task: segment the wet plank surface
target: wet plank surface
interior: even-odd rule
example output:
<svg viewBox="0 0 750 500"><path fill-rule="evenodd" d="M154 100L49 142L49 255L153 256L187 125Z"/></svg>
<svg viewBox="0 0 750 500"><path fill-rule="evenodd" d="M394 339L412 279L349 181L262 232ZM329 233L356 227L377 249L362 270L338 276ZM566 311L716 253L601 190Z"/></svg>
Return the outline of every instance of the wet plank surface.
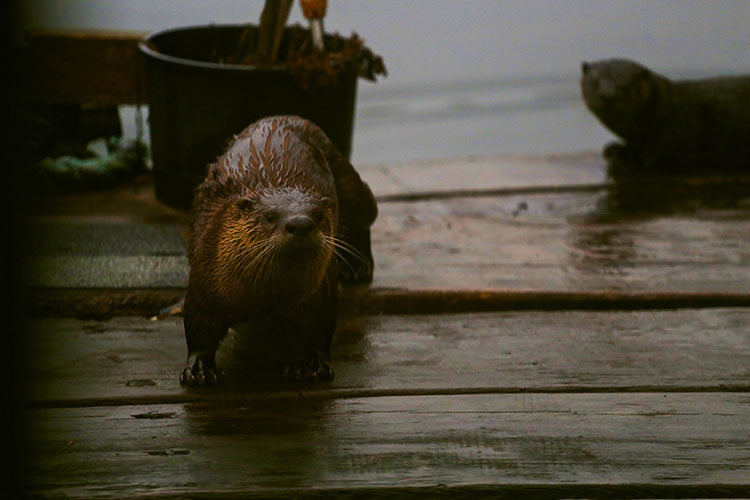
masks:
<svg viewBox="0 0 750 500"><path fill-rule="evenodd" d="M342 317L331 356L338 376L332 383L312 389L336 394L362 394L485 391L721 390L750 388L750 340L745 329L750 322L750 308L660 311L604 312L521 312L441 315ZM87 403L106 403L108 399L187 401L197 396L210 398L212 393L299 391L298 384L275 384L270 368L253 368L280 350L274 346L253 340L252 333L242 328L230 334L217 357L228 376L226 382L209 393L186 391L176 382L186 354L181 318L170 318L160 321L131 317L100 321L65 319L38 319L29 326L29 402L57 406Z"/></svg>
<svg viewBox="0 0 750 500"><path fill-rule="evenodd" d="M743 208L732 209L704 208L687 213L681 212L656 216L617 216L601 208L608 196L605 191L587 193L531 194L497 197L479 197L381 204L381 216L373 231L376 268L374 287L391 287L583 291L603 290L677 292L747 292L750 288L750 212Z"/></svg>
<svg viewBox="0 0 750 500"><path fill-rule="evenodd" d="M238 495L346 491L352 493L363 487L382 489L432 487L440 484L498 486L520 484L577 484L605 486L640 485L709 485L713 494L731 490L736 496L749 481L747 418L747 395L715 393L699 395L687 394L527 394L385 397L336 400L299 399L283 400L236 399L225 403L146 405L32 410L28 416L32 456L38 456L29 474L35 485L31 491L75 496L168 495Z"/></svg>
<svg viewBox="0 0 750 500"><path fill-rule="evenodd" d="M172 301L184 288L184 254L176 243L185 238L189 217L155 204L148 185L48 199L38 205L33 217L72 237L70 241L47 241L33 257L44 261L56 283L39 278L35 286L60 296L56 304L45 298L21 329L26 342L24 427L26 492L44 497L117 498L373 497L628 498L750 498L750 246L750 183L708 179L605 185L597 157L549 157L365 168L380 202L381 214L372 232L377 275L371 292L346 289L333 353L336 381L316 386L279 382L272 362L284 348L259 341L243 327L232 333L218 354L228 378L218 387L184 390L176 380L186 356L181 318L148 319L156 313L146 295L164 292ZM88 229L107 238L83 239L57 224L92 224ZM116 268L79 271L93 257L105 259ZM145 269L161 270L167 259L180 259L154 283ZM157 235L118 246L119 234ZM91 297L122 307L91 309ZM122 258L146 259L129 271ZM153 251L166 237L169 255ZM113 287L96 286L100 277Z"/></svg>
<svg viewBox="0 0 750 500"><path fill-rule="evenodd" d="M580 292L607 291L673 293L746 293L750 288L750 177L680 180L649 179L629 185L587 188L603 174L588 156L542 157L524 164L521 158L490 162L437 163L408 168L369 167L365 175L381 199L380 214L373 228L373 248L376 264L374 289L435 289ZM38 288L175 288L187 285L187 258L176 246L185 238L190 217L148 201L150 185L141 183L107 198L99 193L47 200L39 206L29 224L45 239L51 225L62 236L80 233L83 226L93 238L76 237L55 245L43 243L29 252L27 284ZM148 234L140 245L123 243ZM481 195L481 187L505 194ZM463 186L477 187L475 194Z"/></svg>
<svg viewBox="0 0 750 500"><path fill-rule="evenodd" d="M485 192L502 193L515 189L525 190L532 188L536 190L565 187L578 188L606 183L606 176L602 168L602 160L598 154L582 153L578 154L529 156L525 155L461 159L459 168L456 160L441 160L415 163L374 165L362 168L364 177L373 188L376 195L380 200L389 200L422 197L426 194L450 194L459 189L463 192Z"/></svg>
<svg viewBox="0 0 750 500"><path fill-rule="evenodd" d="M265 375L246 378L266 352L247 353L239 329L220 355L230 378L219 387L191 390L181 388L176 381L184 350L180 319L116 318L108 321L37 319L31 328L30 404L25 412L29 490L46 496L115 497L123 495L201 496L373 494L433 496L448 484L452 493L469 495L479 487L486 494L519 494L512 486L529 485L539 498L590 491L598 495L653 494L672 496L737 496L750 484L750 436L746 431L750 418L750 339L746 333L750 310L733 308L664 311L511 313L343 318L333 353L338 379L324 387L274 383Z"/></svg>
<svg viewBox="0 0 750 500"><path fill-rule="evenodd" d="M705 292L732 293L750 291L750 212L741 208L704 208L688 213L665 214L658 217L636 216L614 218L600 207L609 195L604 191L528 194L498 197L492 196L381 203L379 219L373 229L373 250L376 261L374 289L483 289L591 292L604 290L673 293ZM179 231L170 225L120 222L82 222L74 218L36 218L39 233L46 238L52 225L61 243L40 245L27 260L27 284L32 287L61 288L126 288L185 287L187 283L187 259L183 250L173 248L181 243ZM77 232L91 233L91 238L74 237L66 244L61 238ZM127 241L144 243L126 245Z"/></svg>

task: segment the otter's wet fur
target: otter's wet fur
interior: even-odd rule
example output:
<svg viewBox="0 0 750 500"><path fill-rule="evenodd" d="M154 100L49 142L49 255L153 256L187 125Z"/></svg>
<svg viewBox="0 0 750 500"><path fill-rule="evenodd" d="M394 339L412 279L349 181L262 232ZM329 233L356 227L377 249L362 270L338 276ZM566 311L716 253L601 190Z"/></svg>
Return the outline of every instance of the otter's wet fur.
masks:
<svg viewBox="0 0 750 500"><path fill-rule="evenodd" d="M661 75L638 63L627 59L610 59L599 61L582 63L581 90L586 106L608 129L621 138L623 142L610 144L603 150L613 173L634 171L678 173L704 171L750 171L750 76L731 76L691 80L674 80Z"/></svg>
<svg viewBox="0 0 750 500"><path fill-rule="evenodd" d="M377 207L371 191L351 165L316 125L297 116L277 116L262 119L249 126L233 139L224 153L209 167L206 179L195 191L193 232L189 251L190 275L184 310L184 323L189 358L179 380L187 386L215 383L220 376L215 360L216 350L231 325L252 320L268 334L285 339L289 360L283 372L288 378L304 380L331 380L334 372L328 363L331 342L336 325L338 279L349 282L369 282L372 278L373 261L370 246L370 227L377 215Z"/></svg>

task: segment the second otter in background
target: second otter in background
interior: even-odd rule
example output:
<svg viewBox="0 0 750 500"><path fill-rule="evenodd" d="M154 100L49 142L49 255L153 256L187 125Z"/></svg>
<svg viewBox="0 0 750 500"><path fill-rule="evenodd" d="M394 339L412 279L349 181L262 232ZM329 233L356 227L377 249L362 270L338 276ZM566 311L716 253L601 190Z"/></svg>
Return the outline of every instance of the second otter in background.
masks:
<svg viewBox="0 0 750 500"><path fill-rule="evenodd" d="M694 80L671 80L635 62L625 59L612 59L582 63L581 90L586 106L606 127L625 142L608 145L603 152L615 173L625 171L664 172L750 170L750 76L733 76Z"/></svg>

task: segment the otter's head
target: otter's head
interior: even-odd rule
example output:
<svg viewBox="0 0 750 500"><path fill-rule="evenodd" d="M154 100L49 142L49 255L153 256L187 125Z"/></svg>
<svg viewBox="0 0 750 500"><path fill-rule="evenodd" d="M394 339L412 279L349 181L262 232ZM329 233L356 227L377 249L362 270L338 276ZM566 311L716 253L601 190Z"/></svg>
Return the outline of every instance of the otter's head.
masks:
<svg viewBox="0 0 750 500"><path fill-rule="evenodd" d="M642 65L625 59L613 59L595 62L583 62L580 84L583 98L588 109L610 130L626 140L632 138L640 126L640 121L666 79L654 73Z"/></svg>
<svg viewBox="0 0 750 500"><path fill-rule="evenodd" d="M237 196L230 207L224 222L218 250L218 262L225 267L222 273L253 295L265 297L303 298L314 292L320 287L333 255L337 217L335 199L325 197L296 188L274 188Z"/></svg>

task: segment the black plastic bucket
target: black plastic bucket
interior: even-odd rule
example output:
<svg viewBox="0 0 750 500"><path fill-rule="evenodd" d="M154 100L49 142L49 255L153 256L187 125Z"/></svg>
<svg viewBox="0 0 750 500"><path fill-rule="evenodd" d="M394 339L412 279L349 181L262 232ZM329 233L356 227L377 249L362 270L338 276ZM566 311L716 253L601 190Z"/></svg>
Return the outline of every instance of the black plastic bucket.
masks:
<svg viewBox="0 0 750 500"><path fill-rule="evenodd" d="M307 91L300 86L291 72L284 66L265 68L209 62L235 50L246 25L211 25L175 29L152 34L138 45L145 57L147 70L150 138L156 196L161 202L183 209L190 209L194 189L205 178L207 165L219 157L231 137L259 118L280 114L297 114L319 125L345 157L350 157L355 108L357 77L356 73L342 75L336 87Z"/></svg>

